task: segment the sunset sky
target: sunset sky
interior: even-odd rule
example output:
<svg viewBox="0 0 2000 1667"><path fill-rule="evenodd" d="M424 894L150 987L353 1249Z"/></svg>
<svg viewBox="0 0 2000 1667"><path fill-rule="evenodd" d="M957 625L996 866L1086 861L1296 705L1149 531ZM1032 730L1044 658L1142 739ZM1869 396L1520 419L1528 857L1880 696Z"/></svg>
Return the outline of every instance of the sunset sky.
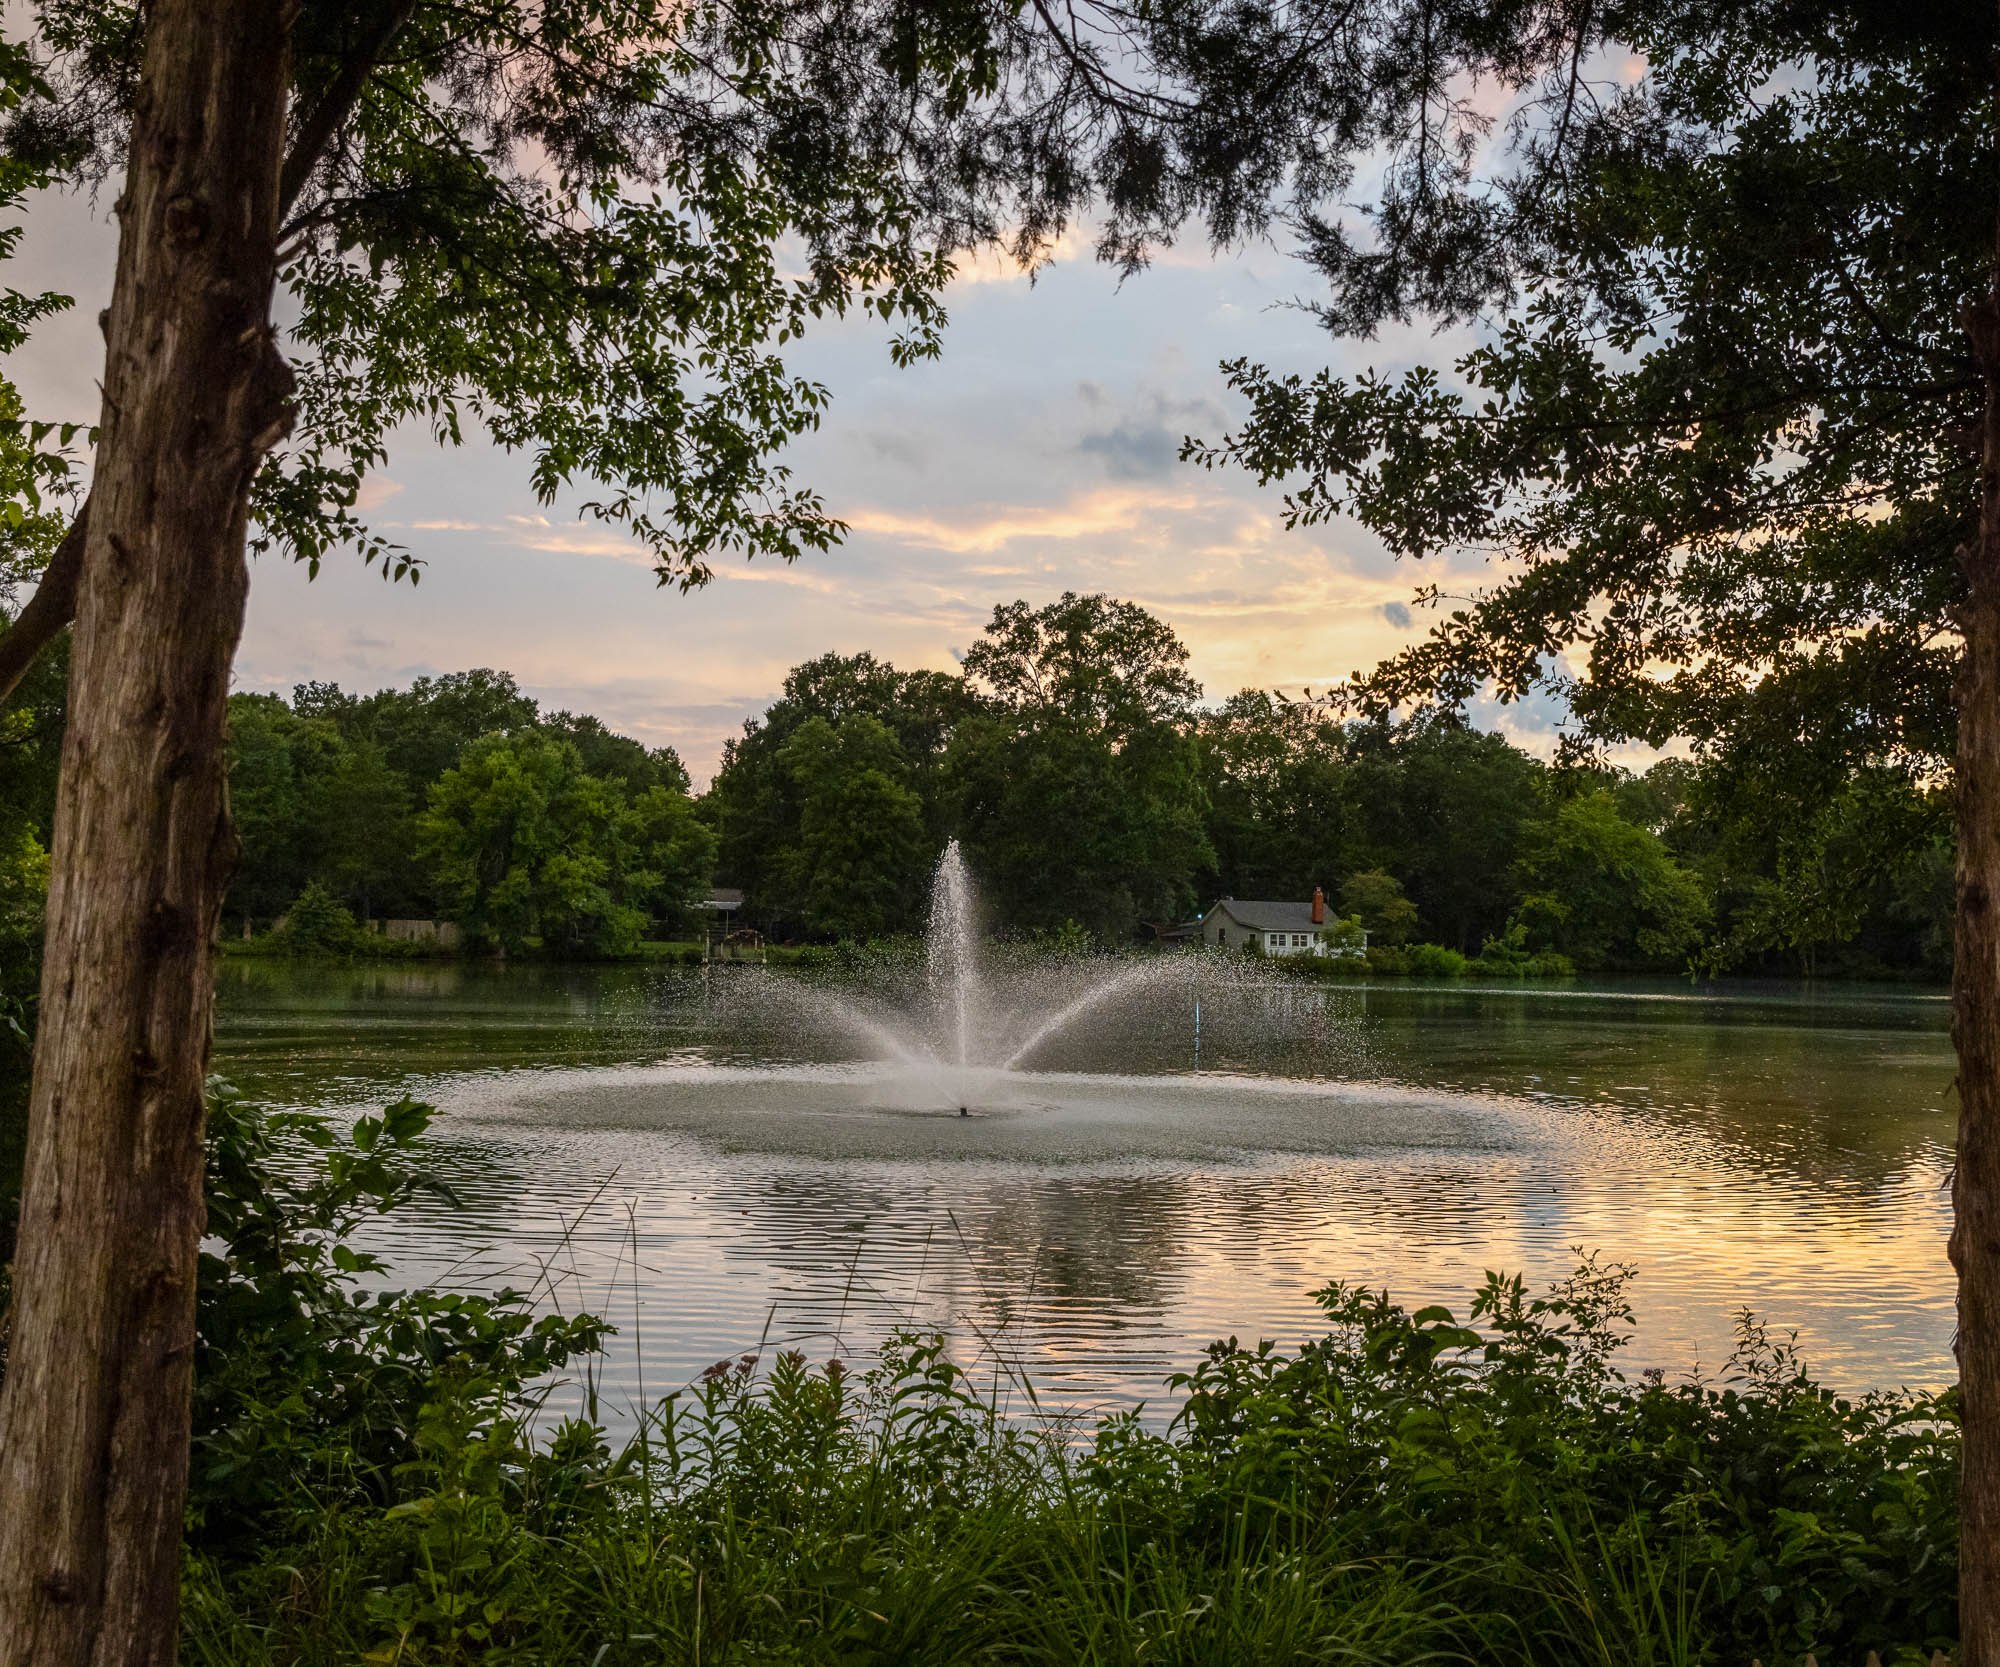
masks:
<svg viewBox="0 0 2000 1667"><path fill-rule="evenodd" d="M618 730L679 748L699 783L710 775L724 739L771 700L789 666L822 652L870 650L902 666L949 668L1000 602L1098 589L1139 602L1167 619L1193 651L1192 669L1211 699L1245 687L1321 686L1368 663L1422 627L1405 606L1417 575L1350 525L1286 532L1276 494L1175 461L1183 434L1218 437L1238 415L1217 366L1234 354L1291 370L1448 360L1464 342L1409 330L1364 345L1335 343L1290 301L1312 293L1310 275L1275 247L1210 255L1178 249L1123 285L1084 250L1064 254L1034 282L995 264L964 272L952 288L944 357L905 371L889 363L884 326L858 321L825 326L789 353L794 370L827 383L834 398L822 430L794 448L789 461L854 530L843 548L794 565L725 559L704 592L658 590L644 555L626 536L535 502L525 459L482 444L440 450L421 430L403 436L362 500L374 525L427 562L421 586L386 585L355 558L335 557L312 583L303 569L268 559L256 569L237 686L282 692L310 677L364 690L482 664L510 671L545 704L594 712ZM72 196L38 201L10 280L75 293L77 309L47 326L13 363L32 416L94 420L103 348L94 321L106 295L115 243L103 210ZM1538 751L1548 747L1553 714L1535 708L1478 713Z"/></svg>

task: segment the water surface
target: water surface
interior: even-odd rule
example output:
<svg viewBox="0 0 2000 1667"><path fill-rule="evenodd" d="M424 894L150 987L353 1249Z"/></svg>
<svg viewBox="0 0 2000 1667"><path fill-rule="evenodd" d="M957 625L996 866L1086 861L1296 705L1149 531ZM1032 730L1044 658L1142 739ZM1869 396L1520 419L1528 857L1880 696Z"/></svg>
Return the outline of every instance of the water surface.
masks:
<svg viewBox="0 0 2000 1667"><path fill-rule="evenodd" d="M1293 1344L1314 1330L1313 1289L1334 1280L1388 1287L1401 1301L1462 1303L1487 1268L1557 1278L1582 1248L1636 1264L1634 1366L1719 1368L1742 1308L1796 1332L1810 1367L1842 1388L1939 1384L1950 1378L1951 1286L1945 1259L1952 1067L1942 997L1912 991L1462 986L1250 987L1208 991L1197 1038L1191 988L1141 989L1035 1052L1030 1070L980 1084L964 1118L931 1089L889 1079L866 1045L804 1001L761 999L745 970L428 966L328 968L234 961L222 973L218 1068L264 1101L355 1113L407 1091L438 1104L440 1153L464 1207L415 1206L370 1231L402 1280L533 1286L549 1304L603 1311L622 1328L605 1379L615 1401L651 1398L726 1356L795 1344L816 1356L861 1354L897 1324L944 1325L959 1352L1065 1406L1167 1404L1161 1380L1223 1335Z"/></svg>

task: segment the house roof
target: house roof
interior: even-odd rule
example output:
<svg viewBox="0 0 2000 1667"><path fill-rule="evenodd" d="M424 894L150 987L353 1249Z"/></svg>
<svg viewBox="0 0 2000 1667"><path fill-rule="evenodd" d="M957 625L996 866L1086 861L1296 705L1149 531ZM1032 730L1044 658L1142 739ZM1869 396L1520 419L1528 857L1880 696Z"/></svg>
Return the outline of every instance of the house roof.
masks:
<svg viewBox="0 0 2000 1667"><path fill-rule="evenodd" d="M1222 899L1213 905L1207 918L1224 912L1240 926L1256 931L1317 931L1325 924L1312 921L1312 903L1280 900L1248 900Z"/></svg>
<svg viewBox="0 0 2000 1667"><path fill-rule="evenodd" d="M707 899L699 906L709 912L732 912L741 908L743 903L743 892L740 888L711 887Z"/></svg>

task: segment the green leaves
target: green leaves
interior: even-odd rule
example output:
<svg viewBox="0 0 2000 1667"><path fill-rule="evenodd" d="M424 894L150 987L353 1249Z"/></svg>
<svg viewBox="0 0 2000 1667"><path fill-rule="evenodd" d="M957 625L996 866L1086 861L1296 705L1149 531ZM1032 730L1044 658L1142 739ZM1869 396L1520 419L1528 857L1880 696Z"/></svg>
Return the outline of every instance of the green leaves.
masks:
<svg viewBox="0 0 2000 1667"><path fill-rule="evenodd" d="M219 1082L210 1086L207 1192L209 1240L200 1260L190 1542L196 1555L241 1555L296 1531L322 1510L383 1501L421 1449L423 1431L444 1385L476 1383L484 1417L508 1416L525 1408L529 1385L573 1355L593 1349L606 1328L597 1319L538 1318L515 1292L487 1296L382 1290L382 1263L346 1242L365 1220L423 1197L455 1203L449 1189L420 1165L421 1144L434 1112L407 1098L344 1129L302 1113L262 1113Z"/></svg>
<svg viewBox="0 0 2000 1667"><path fill-rule="evenodd" d="M1553 949L1586 969L1646 960L1684 965L1702 942L1709 919L1709 903L1697 881L1678 864L1655 833L1626 819L1610 792L1598 791L1569 796L1524 832L1518 877L1522 893L1516 916L1532 947Z"/></svg>
<svg viewBox="0 0 2000 1667"><path fill-rule="evenodd" d="M622 780L588 774L574 743L533 729L517 735L491 735L472 743L433 785L417 827L419 851L454 917L475 937L507 949L544 948L553 953L616 955L633 953L651 916L681 911L708 882L714 841L678 790L654 785L632 799Z"/></svg>
<svg viewBox="0 0 2000 1667"><path fill-rule="evenodd" d="M1959 312L1988 282L1994 93L1960 54L1990 50L1991 18L1943 13L1885 32L1863 7L1785 14L1672 5L1602 11L1585 22L1646 67L1630 93L1575 108L1576 125L1559 135L1531 108L1518 132L1527 174L1492 178L1508 202L1507 307L1453 365L1347 378L1282 376L1239 360L1224 367L1247 412L1236 434L1188 455L1284 484L1294 524L1353 515L1400 553L1487 572L1448 612L1434 586L1418 594L1437 614L1427 638L1354 681L1341 696L1368 713L1426 700L1559 698L1573 715L1572 750L1679 738L1762 777L1773 817L1811 817L1857 766L1927 779L1950 757L1951 610L1960 591L1954 553L1974 514L1972 455L1961 443L1977 404ZM1525 32L1485 49L1528 48Z"/></svg>
<svg viewBox="0 0 2000 1667"><path fill-rule="evenodd" d="M778 854L780 883L812 933L858 940L883 937L914 922L922 912L922 883L933 856L927 842L923 800L913 784L914 774L894 735L881 720L865 712L850 712L836 726L817 714L805 721L776 754L799 806L798 840Z"/></svg>

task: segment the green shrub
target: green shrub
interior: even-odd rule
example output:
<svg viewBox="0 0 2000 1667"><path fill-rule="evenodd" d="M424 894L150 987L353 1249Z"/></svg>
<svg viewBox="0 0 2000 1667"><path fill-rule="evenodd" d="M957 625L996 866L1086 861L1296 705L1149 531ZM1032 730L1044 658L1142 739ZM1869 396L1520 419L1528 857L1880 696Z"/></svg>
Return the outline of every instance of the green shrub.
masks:
<svg viewBox="0 0 2000 1667"><path fill-rule="evenodd" d="M637 946L638 954L643 959L671 964L699 964L705 959L704 946L699 940L641 940Z"/></svg>
<svg viewBox="0 0 2000 1667"><path fill-rule="evenodd" d="M1367 929L1357 916L1350 916L1330 922L1322 928L1320 934L1328 954L1341 959L1358 959L1365 951Z"/></svg>
<svg viewBox="0 0 2000 1667"><path fill-rule="evenodd" d="M1526 925L1517 921L1510 924L1504 934L1488 937L1483 944L1481 954L1469 964L1471 973L1478 977L1521 979L1557 979L1575 977L1575 967L1569 957L1552 950L1531 951L1528 947Z"/></svg>
<svg viewBox="0 0 2000 1667"><path fill-rule="evenodd" d="M287 911L278 934L291 948L332 953L351 953L362 936L352 913L321 882L314 880L307 884Z"/></svg>
<svg viewBox="0 0 2000 1667"><path fill-rule="evenodd" d="M597 1345L606 1328L596 1318L538 1319L527 1300L511 1290L488 1295L382 1289L380 1264L345 1243L361 1221L427 1194L450 1199L449 1189L418 1166L414 1157L432 1108L406 1099L343 1130L308 1114L259 1112L220 1083L211 1087L207 1155L207 1233L198 1278L196 1382L190 1491L191 1544L200 1551L249 1556L265 1539L307 1532L328 1513L394 1501L425 1410L450 1381L478 1381L494 1421L517 1417L533 1404L530 1383Z"/></svg>
<svg viewBox="0 0 2000 1667"><path fill-rule="evenodd" d="M1460 952L1441 945L1426 943L1413 946L1408 952L1409 971L1412 976L1431 978L1460 978L1466 975L1470 963Z"/></svg>
<svg viewBox="0 0 2000 1667"><path fill-rule="evenodd" d="M1028 937L1028 946L1034 953L1060 959L1070 959L1093 954L1098 946L1090 931L1073 919L1065 919L1061 925L1053 928L1037 928Z"/></svg>

